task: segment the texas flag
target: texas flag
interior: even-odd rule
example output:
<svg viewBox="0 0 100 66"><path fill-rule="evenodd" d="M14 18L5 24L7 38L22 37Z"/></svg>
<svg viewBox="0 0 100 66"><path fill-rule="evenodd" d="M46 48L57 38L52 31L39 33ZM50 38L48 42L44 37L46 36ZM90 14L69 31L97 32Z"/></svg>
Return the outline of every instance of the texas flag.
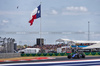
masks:
<svg viewBox="0 0 100 66"><path fill-rule="evenodd" d="M41 16L41 5L38 6L38 7L34 9L31 15L31 20L29 21L30 25L30 27L33 23L34 19L40 18Z"/></svg>

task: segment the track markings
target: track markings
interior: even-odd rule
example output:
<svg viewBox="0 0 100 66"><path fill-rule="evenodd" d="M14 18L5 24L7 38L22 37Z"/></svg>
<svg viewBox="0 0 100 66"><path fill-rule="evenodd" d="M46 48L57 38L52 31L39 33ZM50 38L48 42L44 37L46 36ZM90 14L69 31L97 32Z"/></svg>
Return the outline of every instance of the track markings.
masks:
<svg viewBox="0 0 100 66"><path fill-rule="evenodd" d="M29 59L17 60L6 60L0 61L1 62L8 62L21 61L26 61L39 60L45 60L50 59L54 59L56 58L48 57L38 57L34 59Z"/></svg>

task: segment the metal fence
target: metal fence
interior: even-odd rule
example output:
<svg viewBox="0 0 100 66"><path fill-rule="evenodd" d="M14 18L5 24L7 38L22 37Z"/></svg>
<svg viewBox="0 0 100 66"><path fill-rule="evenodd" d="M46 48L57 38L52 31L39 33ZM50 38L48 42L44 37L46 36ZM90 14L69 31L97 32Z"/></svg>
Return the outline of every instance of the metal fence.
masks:
<svg viewBox="0 0 100 66"><path fill-rule="evenodd" d="M21 54L19 53L0 53L0 58L10 58L21 57Z"/></svg>

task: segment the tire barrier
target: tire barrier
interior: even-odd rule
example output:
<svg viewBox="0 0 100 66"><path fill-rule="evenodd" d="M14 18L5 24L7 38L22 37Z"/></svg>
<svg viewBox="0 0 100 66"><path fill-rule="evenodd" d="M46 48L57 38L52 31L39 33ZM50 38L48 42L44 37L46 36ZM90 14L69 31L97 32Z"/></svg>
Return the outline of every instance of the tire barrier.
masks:
<svg viewBox="0 0 100 66"><path fill-rule="evenodd" d="M75 54L73 53L40 53L36 54L21 54L22 57L29 56L68 56L70 54ZM85 55L100 55L100 52L84 52Z"/></svg>

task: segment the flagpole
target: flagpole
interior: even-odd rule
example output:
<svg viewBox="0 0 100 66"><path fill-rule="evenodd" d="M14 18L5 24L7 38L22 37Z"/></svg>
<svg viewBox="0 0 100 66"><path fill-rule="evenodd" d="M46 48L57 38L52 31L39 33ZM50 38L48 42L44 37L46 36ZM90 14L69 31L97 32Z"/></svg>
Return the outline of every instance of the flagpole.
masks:
<svg viewBox="0 0 100 66"><path fill-rule="evenodd" d="M41 37L41 16L40 18L40 39ZM40 4L41 6L41 1ZM41 7L40 8L41 10Z"/></svg>
<svg viewBox="0 0 100 66"><path fill-rule="evenodd" d="M42 46L41 43L41 16L40 19L40 46ZM40 4L41 6L41 1ZM41 7L40 8L41 10Z"/></svg>

